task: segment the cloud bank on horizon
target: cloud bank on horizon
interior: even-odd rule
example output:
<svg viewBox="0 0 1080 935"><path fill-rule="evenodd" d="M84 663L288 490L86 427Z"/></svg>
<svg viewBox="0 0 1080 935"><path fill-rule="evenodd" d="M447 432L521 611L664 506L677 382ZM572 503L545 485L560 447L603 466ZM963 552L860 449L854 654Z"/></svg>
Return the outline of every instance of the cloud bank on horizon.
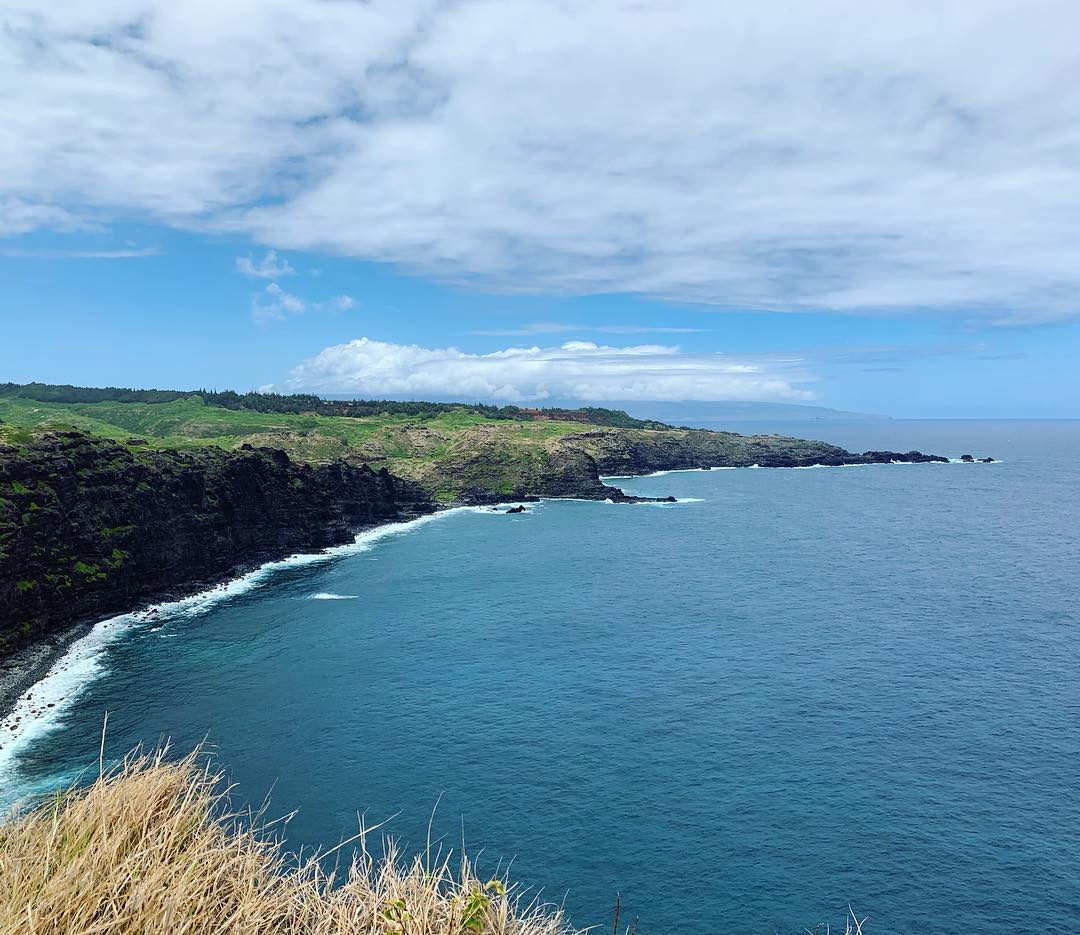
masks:
<svg viewBox="0 0 1080 935"><path fill-rule="evenodd" d="M575 340L556 347L515 347L484 354L465 353L454 348L426 348L363 338L327 348L294 368L283 386L265 386L265 390L345 393L368 398L442 398L496 400L515 403L555 400L758 400L804 402L817 398L812 392L795 385L811 378L797 358L734 359L719 353L685 353L676 346L652 345L613 347Z"/></svg>
<svg viewBox="0 0 1080 935"><path fill-rule="evenodd" d="M567 294L628 292L725 308L891 312L931 309L1015 324L1075 318L1080 272L1074 237L1080 210L1080 6L1066 0L955 2L824 0L818 3L594 0L574 5L541 0L372 0L368 3L273 0L173 4L136 0L63 5L9 0L0 16L0 79L5 89L5 119L0 125L0 237L40 230L90 230L131 217L190 230L240 233L271 249L318 251L377 261L480 289ZM258 279L287 274L252 261L240 270ZM265 299L273 315L295 314L282 295Z"/></svg>

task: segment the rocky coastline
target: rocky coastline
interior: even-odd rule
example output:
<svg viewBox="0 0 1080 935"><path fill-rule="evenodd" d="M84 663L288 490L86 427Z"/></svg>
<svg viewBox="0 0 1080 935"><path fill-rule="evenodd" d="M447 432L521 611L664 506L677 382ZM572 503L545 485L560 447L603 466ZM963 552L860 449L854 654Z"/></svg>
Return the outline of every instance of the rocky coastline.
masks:
<svg viewBox="0 0 1080 935"><path fill-rule="evenodd" d="M433 512L437 508L422 488L383 471L341 463L321 466L294 463L284 452L264 448L229 452L213 447L150 452L76 432L47 432L20 446L0 445L0 705L44 669L95 621L151 603L184 597L263 564L296 552L312 552L348 542L364 529Z"/></svg>
<svg viewBox="0 0 1080 935"><path fill-rule="evenodd" d="M23 445L0 445L0 712L30 687L99 619L200 592L263 564L299 552L315 552L350 541L363 530L428 514L455 504L437 504L425 486L380 470L341 461L318 465L295 462L282 449L245 447L230 452L212 446L155 451L70 430L39 433ZM523 477L509 489L489 489L475 460L466 466L472 482L457 502L472 505L535 501L541 497L610 500L617 503L664 502L674 497L634 497L601 481L601 475L641 475L655 471L752 465L784 467L948 460L920 453L870 452L855 454L818 442L764 437L764 441L721 433L688 431L678 436L628 437L625 433L604 431L568 436L553 447L540 476Z"/></svg>

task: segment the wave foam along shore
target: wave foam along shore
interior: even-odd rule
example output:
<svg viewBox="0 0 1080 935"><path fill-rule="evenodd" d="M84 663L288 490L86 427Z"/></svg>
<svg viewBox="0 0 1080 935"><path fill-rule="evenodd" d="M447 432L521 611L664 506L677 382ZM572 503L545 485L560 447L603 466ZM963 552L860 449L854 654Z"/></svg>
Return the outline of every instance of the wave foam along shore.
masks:
<svg viewBox="0 0 1080 935"><path fill-rule="evenodd" d="M206 613L217 603L243 594L259 586L279 570L325 562L340 556L366 552L382 539L416 529L441 518L461 512L485 512L484 507L464 506L444 510L404 522L389 523L360 533L352 542L314 553L300 553L268 563L235 578L183 599L160 604L146 610L126 613L98 621L87 634L72 642L41 679L21 695L0 723L0 806L10 805L17 783L19 754L33 741L57 728L63 715L91 682L103 672L103 655L108 646L132 628L150 621L158 622L188 618Z"/></svg>

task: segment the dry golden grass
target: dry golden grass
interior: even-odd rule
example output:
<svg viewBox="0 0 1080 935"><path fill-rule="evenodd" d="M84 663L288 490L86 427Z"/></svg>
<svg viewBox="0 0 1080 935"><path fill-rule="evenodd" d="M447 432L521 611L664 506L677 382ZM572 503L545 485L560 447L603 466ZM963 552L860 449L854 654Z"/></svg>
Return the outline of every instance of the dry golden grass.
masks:
<svg viewBox="0 0 1080 935"><path fill-rule="evenodd" d="M375 860L362 847L338 885L314 858L300 862L284 854L277 842L250 830L252 816L228 813L228 797L219 777L207 771L195 754L173 763L161 753L133 756L86 788L70 791L0 824L0 934L7 935L301 935L574 935L558 908L522 900L500 880L481 881L466 860L453 869L448 856L434 861L427 854L405 864L387 847L388 856Z"/></svg>

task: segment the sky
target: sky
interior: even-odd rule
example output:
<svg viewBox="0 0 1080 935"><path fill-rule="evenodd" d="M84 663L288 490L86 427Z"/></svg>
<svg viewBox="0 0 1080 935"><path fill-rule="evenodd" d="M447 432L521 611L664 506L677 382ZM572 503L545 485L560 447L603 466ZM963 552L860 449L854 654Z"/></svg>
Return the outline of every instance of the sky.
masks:
<svg viewBox="0 0 1080 935"><path fill-rule="evenodd" d="M0 3L0 380L177 388L207 387L541 404L577 400L747 400L807 404L905 417L1080 417L1080 5L1052 0L877 1L683 0L303 0L4 2Z"/></svg>

